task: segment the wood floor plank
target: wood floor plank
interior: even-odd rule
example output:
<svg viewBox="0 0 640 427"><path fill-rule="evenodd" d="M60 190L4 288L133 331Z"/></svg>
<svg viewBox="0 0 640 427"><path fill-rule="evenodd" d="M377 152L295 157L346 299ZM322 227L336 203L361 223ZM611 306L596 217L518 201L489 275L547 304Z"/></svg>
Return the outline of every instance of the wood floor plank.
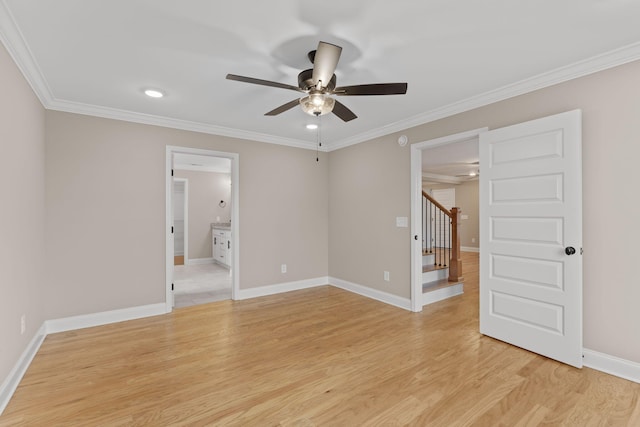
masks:
<svg viewBox="0 0 640 427"><path fill-rule="evenodd" d="M463 253L465 294L427 306L422 313L412 313L329 286L244 301L224 301L178 309L171 314L47 336L0 420L0 426L212 426L344 426L379 425L448 426L471 425L479 426L640 425L640 385L586 368L579 370L478 334L478 254Z"/></svg>

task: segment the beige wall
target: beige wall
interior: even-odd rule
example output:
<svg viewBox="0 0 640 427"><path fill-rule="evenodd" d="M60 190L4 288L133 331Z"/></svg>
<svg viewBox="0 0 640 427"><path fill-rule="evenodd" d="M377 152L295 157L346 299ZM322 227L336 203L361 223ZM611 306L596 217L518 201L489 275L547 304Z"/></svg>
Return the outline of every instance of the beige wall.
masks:
<svg viewBox="0 0 640 427"><path fill-rule="evenodd" d="M0 384L2 383L44 321L42 293L44 285L44 237L45 201L44 164L45 151L44 140L44 109L2 45L0 44L0 146L3 160L0 170L0 195L2 202L0 221L2 228L0 244ZM20 332L21 317L24 313L26 320L26 330L24 336Z"/></svg>
<svg viewBox="0 0 640 427"><path fill-rule="evenodd" d="M487 126L493 129L578 108L583 110L583 188L584 262L584 344L587 348L640 363L640 341L638 337L640 289L635 279L637 256L635 245L640 239L640 201L628 197L627 189L632 183L640 152L640 61L632 63L503 101L403 131L413 143ZM356 222L354 212L376 212L381 206L386 213L385 201L396 204L395 212L408 214L410 203L410 150L397 148L398 133L330 153L330 176L337 179L330 179L330 274L374 288L382 288L377 278L381 265L373 261L382 259L394 269L404 269L408 272L385 290L401 296L409 296L409 256L410 230L389 227L389 218L382 214L366 215ZM390 179L365 179L382 173ZM363 242L356 242L354 238L363 238Z"/></svg>
<svg viewBox="0 0 640 427"><path fill-rule="evenodd" d="M436 185L427 185L422 187L426 191L436 189L455 188L455 193L456 207L461 208L462 214L468 216L468 219L461 220L460 232L461 236L461 246L471 248L479 248L479 180L467 181L461 184L454 185L450 184ZM471 241L475 238L475 242Z"/></svg>
<svg viewBox="0 0 640 427"><path fill-rule="evenodd" d="M314 151L66 113L46 111L47 137L46 175L47 183L47 293L46 318L51 319L162 302L165 298L165 146L172 145L239 153L240 289L327 276L328 195L326 155L321 155L320 162L316 164ZM288 273L280 274L281 263L288 263Z"/></svg>
<svg viewBox="0 0 640 427"><path fill-rule="evenodd" d="M410 217L410 172L407 154L408 147L398 147L397 136L378 139L329 153L329 217L330 221L329 238L329 272L331 276L410 299L410 251L409 228L396 228L396 216ZM383 281L383 271L390 271L390 282Z"/></svg>
<svg viewBox="0 0 640 427"><path fill-rule="evenodd" d="M231 197L230 174L201 171L177 170L173 173L175 178L184 178L188 180L188 253L189 259L212 258L211 222L229 222L231 217ZM225 207L218 206L221 199L227 203ZM220 220L216 221L218 216Z"/></svg>
<svg viewBox="0 0 640 427"><path fill-rule="evenodd" d="M465 183L456 186L456 205L461 208L462 214L469 218L461 220L460 230L462 247L479 248L479 180L465 182Z"/></svg>

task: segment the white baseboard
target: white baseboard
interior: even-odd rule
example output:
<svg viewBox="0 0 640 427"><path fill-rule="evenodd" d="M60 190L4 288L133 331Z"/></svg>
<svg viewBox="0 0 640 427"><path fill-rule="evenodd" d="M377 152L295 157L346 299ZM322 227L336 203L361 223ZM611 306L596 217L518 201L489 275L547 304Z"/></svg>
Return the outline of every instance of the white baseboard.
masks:
<svg viewBox="0 0 640 427"><path fill-rule="evenodd" d="M583 366L607 373L633 382L640 383L640 363L638 363L602 353L587 349L583 349Z"/></svg>
<svg viewBox="0 0 640 427"><path fill-rule="evenodd" d="M333 277L329 277L329 283L333 286L370 298L407 310L411 311L411 299L401 297L389 293L377 290L351 282Z"/></svg>
<svg viewBox="0 0 640 427"><path fill-rule="evenodd" d="M461 246L461 251L466 252L472 252L479 253L480 251L481 250L477 247L467 247Z"/></svg>
<svg viewBox="0 0 640 427"><path fill-rule="evenodd" d="M213 264L214 262L214 258L212 257L210 258L203 258L191 259L185 260L185 265L192 265L209 264Z"/></svg>
<svg viewBox="0 0 640 427"><path fill-rule="evenodd" d="M325 276L316 278L277 284L245 289L240 289L236 296L236 300L241 300L265 296L273 295L281 293L305 289L327 285L329 284L329 278Z"/></svg>
<svg viewBox="0 0 640 427"><path fill-rule="evenodd" d="M463 294L463 283L457 283L457 284L434 290L429 292L423 293L422 298L422 304L423 306L438 302L451 297Z"/></svg>
<svg viewBox="0 0 640 427"><path fill-rule="evenodd" d="M120 322L158 315L167 313L167 308L165 303L157 303L148 305L82 315L45 321L46 334L68 331Z"/></svg>
<svg viewBox="0 0 640 427"><path fill-rule="evenodd" d="M33 337L20 357L0 387L0 416L8 404L30 364L40 347L46 336L46 329L44 323Z"/></svg>

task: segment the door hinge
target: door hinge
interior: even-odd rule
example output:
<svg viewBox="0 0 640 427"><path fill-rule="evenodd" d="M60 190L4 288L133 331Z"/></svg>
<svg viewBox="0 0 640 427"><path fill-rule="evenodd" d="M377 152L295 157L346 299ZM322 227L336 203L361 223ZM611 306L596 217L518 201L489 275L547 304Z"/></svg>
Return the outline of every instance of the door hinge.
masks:
<svg viewBox="0 0 640 427"><path fill-rule="evenodd" d="M580 248L580 255L583 255L583 248Z"/></svg>

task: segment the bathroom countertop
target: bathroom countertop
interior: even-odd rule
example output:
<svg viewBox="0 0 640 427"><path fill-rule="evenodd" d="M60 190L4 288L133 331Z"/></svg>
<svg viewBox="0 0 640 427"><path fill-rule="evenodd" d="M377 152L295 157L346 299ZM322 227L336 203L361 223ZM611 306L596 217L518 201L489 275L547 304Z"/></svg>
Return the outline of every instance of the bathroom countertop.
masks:
<svg viewBox="0 0 640 427"><path fill-rule="evenodd" d="M212 229L216 229L231 230L231 224L229 223L211 223L211 227Z"/></svg>

